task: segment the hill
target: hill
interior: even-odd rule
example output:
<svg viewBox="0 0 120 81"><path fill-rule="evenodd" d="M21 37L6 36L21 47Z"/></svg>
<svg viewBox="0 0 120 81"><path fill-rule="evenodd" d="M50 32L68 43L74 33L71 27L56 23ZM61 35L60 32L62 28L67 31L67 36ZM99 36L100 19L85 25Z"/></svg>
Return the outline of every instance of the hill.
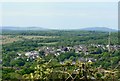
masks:
<svg viewBox="0 0 120 81"><path fill-rule="evenodd" d="M5 30L16 30L20 31L21 30L26 30L24 31L29 30L39 30L43 31L48 30L53 30L55 29L51 29L40 27L16 27L8 26L4 26L1 28L0 29ZM76 29L66 29L69 30L77 30L90 31L96 31L109 32L109 31L112 32L116 32L117 30L105 27L87 27L89 28ZM59 30L61 29L57 29L55 30Z"/></svg>
<svg viewBox="0 0 120 81"><path fill-rule="evenodd" d="M116 32L117 30L105 27L91 27L87 28L84 28L80 30L89 31L98 31L109 32L109 31L112 32Z"/></svg>
<svg viewBox="0 0 120 81"><path fill-rule="evenodd" d="M3 25L2 30L48 30L48 29L40 27L14 27L8 26L4 26Z"/></svg>

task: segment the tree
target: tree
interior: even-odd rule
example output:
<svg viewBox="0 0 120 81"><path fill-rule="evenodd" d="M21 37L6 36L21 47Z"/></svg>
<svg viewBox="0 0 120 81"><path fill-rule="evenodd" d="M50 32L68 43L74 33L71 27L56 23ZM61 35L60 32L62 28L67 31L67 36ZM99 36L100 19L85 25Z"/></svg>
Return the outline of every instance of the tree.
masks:
<svg viewBox="0 0 120 81"><path fill-rule="evenodd" d="M37 65L35 68L35 69L34 73L27 74L23 75L23 79L27 79L36 80L50 80L48 78L49 74L50 74L54 71L52 70L54 69L50 68L49 64L51 61L51 60L48 62L41 62L44 60L42 58L38 58L37 61L38 64Z"/></svg>
<svg viewBox="0 0 120 81"><path fill-rule="evenodd" d="M10 65L13 66L24 66L25 62L23 59L17 59L15 60L14 58L12 61L11 59Z"/></svg>

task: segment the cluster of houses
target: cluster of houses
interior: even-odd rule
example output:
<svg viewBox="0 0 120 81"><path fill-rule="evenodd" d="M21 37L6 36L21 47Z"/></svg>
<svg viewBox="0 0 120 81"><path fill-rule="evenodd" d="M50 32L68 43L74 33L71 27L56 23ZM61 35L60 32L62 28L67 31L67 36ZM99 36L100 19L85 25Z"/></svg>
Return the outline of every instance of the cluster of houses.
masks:
<svg viewBox="0 0 120 81"><path fill-rule="evenodd" d="M39 57L39 52L37 51L29 51L31 52L26 52L24 55L20 53L17 53L18 56L14 59L17 59L27 57L27 61L31 60L29 59L33 60Z"/></svg>
<svg viewBox="0 0 120 81"><path fill-rule="evenodd" d="M49 54L54 54L56 56L61 55L59 54L67 52L71 51L71 48L70 47L66 47L60 46L56 48L54 47L48 47L44 46L44 47L39 48L39 51L44 51L45 56L47 56Z"/></svg>
<svg viewBox="0 0 120 81"><path fill-rule="evenodd" d="M27 52L24 54L28 59L26 60L33 59L37 59L35 58L39 57L39 52L42 51L43 51L44 55L47 56L49 54L54 54L55 56L59 56L60 54L68 52L72 50L74 50L76 54L77 53L84 53L86 55L90 53L89 47L90 48L92 46L96 48L100 48L106 50L110 49L116 51L114 50L119 50L120 48L120 46L118 45L103 45L89 44L91 45L86 46L88 45L77 45L70 47L71 46L63 47L65 46L52 47L48 47L46 46L40 47L38 51L33 51ZM90 60L95 61L95 60L90 58L89 60L88 58L88 62ZM19 52L18 54L19 57L17 57L18 59L21 55ZM86 59L80 58L80 60L84 60Z"/></svg>
<svg viewBox="0 0 120 81"><path fill-rule="evenodd" d="M107 49L108 50L115 51L120 50L120 45L101 45L97 44L99 45L93 44L90 45L98 48L101 48L105 50Z"/></svg>
<svg viewBox="0 0 120 81"><path fill-rule="evenodd" d="M29 52L26 52L25 55L26 56L29 58L35 59L35 58L39 57L39 52L37 51L33 51Z"/></svg>
<svg viewBox="0 0 120 81"><path fill-rule="evenodd" d="M98 48L105 50L111 49L111 51L115 51L120 49L120 46L118 45L98 45L92 44L90 45L86 46L88 45L76 45L71 47L69 46L66 47L62 46L58 46L57 48L53 47L48 47L46 46L39 48L39 51L44 51L44 55L47 56L49 54L53 54L57 56L61 54L62 53L68 52L72 50L76 51L74 52L77 53L84 53L86 55L90 53L89 47L90 49L92 45L93 47Z"/></svg>

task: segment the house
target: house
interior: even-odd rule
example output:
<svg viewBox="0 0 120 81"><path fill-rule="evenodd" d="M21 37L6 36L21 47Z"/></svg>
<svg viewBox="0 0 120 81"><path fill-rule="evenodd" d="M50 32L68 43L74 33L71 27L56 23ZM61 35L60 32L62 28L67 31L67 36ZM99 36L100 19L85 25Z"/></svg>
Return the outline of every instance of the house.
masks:
<svg viewBox="0 0 120 81"><path fill-rule="evenodd" d="M29 58L35 59L35 58L39 57L39 52L37 51L33 51L29 52L26 52L25 55L26 56Z"/></svg>
<svg viewBox="0 0 120 81"><path fill-rule="evenodd" d="M29 57L31 54L31 52L27 52L26 51L25 56Z"/></svg>
<svg viewBox="0 0 120 81"><path fill-rule="evenodd" d="M21 56L23 54L17 53L18 56Z"/></svg>

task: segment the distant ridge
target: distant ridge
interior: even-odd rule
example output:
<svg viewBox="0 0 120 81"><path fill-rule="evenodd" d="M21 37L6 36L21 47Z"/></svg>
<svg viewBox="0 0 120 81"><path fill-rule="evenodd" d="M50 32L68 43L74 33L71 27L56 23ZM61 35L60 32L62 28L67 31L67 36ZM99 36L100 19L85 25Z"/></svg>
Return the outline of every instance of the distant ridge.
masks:
<svg viewBox="0 0 120 81"><path fill-rule="evenodd" d="M87 27L89 28L84 28L79 30L90 31L98 31L109 32L109 31L112 32L116 32L117 30L105 27Z"/></svg>
<svg viewBox="0 0 120 81"><path fill-rule="evenodd" d="M36 30L40 31L53 30L65 30L63 29L51 29L40 27L18 27L6 26L2 26L4 27L0 27L0 30L16 30L20 31L25 30L25 31L30 30ZM68 30L76 30L89 31L96 31L109 32L109 31L112 32L116 32L117 30L105 27L87 27L89 28L76 29L65 29Z"/></svg>
<svg viewBox="0 0 120 81"><path fill-rule="evenodd" d="M14 27L8 26L4 26L3 25L2 30L49 30L47 28L37 27Z"/></svg>

